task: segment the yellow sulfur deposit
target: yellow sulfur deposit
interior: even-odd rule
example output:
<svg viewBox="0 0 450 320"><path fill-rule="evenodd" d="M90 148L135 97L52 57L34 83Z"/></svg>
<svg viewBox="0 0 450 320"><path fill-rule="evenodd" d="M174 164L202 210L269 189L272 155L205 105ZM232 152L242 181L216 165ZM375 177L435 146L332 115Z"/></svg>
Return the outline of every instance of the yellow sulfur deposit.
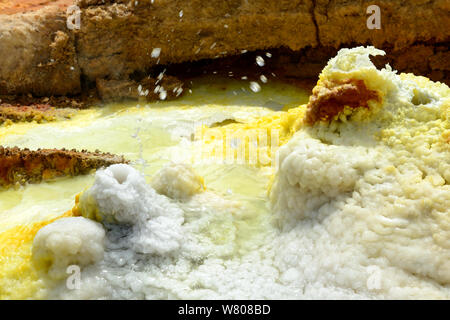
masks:
<svg viewBox="0 0 450 320"><path fill-rule="evenodd" d="M247 122L226 123L223 125L207 126L205 125L199 128L196 137L202 142L202 156L208 160L212 160L221 161L225 163L238 163L242 164L246 163L259 166L267 166L274 165L276 153L279 147L286 143L301 126L307 105L303 105L286 111L281 111Z"/></svg>
<svg viewBox="0 0 450 320"><path fill-rule="evenodd" d="M60 218L72 216L72 212L69 211L57 218L15 227L0 234L0 299L35 299L42 298L42 294L39 290L43 288L43 282L38 275L38 271L31 262L32 248L32 242L37 232L43 227L51 223Z"/></svg>

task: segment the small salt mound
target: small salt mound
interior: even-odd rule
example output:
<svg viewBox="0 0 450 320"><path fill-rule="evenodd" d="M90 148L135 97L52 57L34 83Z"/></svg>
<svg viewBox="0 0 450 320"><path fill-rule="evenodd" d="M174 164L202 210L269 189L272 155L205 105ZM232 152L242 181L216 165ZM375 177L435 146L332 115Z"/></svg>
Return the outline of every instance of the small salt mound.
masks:
<svg viewBox="0 0 450 320"><path fill-rule="evenodd" d="M196 269L204 259L215 259L233 256L237 250L236 241L236 229L234 217L242 215L240 211L245 210L238 202L227 200L211 192L196 193L182 201L174 201L163 195L157 194L151 186L145 183L143 176L133 168L127 165L115 165L97 172L93 186L84 192L79 201L77 213L101 220L106 231L105 254L101 261L82 270L80 291L69 291L61 281L48 295L52 298L88 299L97 298L126 299L146 298L151 299L167 298L179 290L184 291L189 282L189 269ZM191 168L180 165L172 165L163 169L159 177L163 179L169 178L164 173L182 173L184 178L195 177L194 181L203 179L193 173ZM176 189L183 195L192 188L181 182L182 188Z"/></svg>
<svg viewBox="0 0 450 320"><path fill-rule="evenodd" d="M333 146L327 145L301 132L285 146L280 149L281 166L279 172L279 186L284 189L276 191L276 211L284 214L288 213L296 218L303 218L318 215L317 209L339 196L346 195L353 191L355 184L360 177L362 170L373 167L374 163L363 148L355 148L355 152L349 153L347 148L343 146Z"/></svg>
<svg viewBox="0 0 450 320"><path fill-rule="evenodd" d="M33 260L39 268L48 269L48 273L50 277L57 279L67 276L66 271L67 267L71 265L77 265L81 267L100 261L103 257L104 253L104 246L105 232L101 224L82 217L70 217L60 219L40 229L36 235L33 242Z"/></svg>
<svg viewBox="0 0 450 320"><path fill-rule="evenodd" d="M136 170L130 166L123 164L117 164L97 172L93 186L81 195L80 208L83 216L105 222L131 225L133 229L132 242L138 252L147 253L165 254L178 249L182 240L181 227L184 220L182 210L172 203L165 197L156 193L145 181L144 177Z"/></svg>
<svg viewBox="0 0 450 320"><path fill-rule="evenodd" d="M181 164L169 164L156 173L156 174L152 181L152 187L160 194L166 195L170 198L179 200L188 198L195 194L202 192L204 189L204 183L202 178L195 173L193 169L189 165Z"/></svg>

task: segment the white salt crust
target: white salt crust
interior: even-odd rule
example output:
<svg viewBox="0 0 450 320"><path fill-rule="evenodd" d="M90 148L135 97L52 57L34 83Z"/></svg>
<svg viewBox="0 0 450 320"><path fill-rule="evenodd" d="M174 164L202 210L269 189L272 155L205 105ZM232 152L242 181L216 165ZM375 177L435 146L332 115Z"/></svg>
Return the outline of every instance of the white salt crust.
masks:
<svg viewBox="0 0 450 320"><path fill-rule="evenodd" d="M104 258L99 261L91 251L80 253L90 265L83 268L81 290L69 290L62 283L48 293L50 298L107 299L376 299L450 298L450 150L444 139L449 129L449 87L410 75L398 75L388 67L378 71L369 60L369 54L385 54L375 48L342 49L321 73L321 80L350 78L364 80L369 89L378 91L383 97L382 105L371 105L370 113L358 111L338 121L301 129L279 151L280 163L270 195L272 214L259 221L253 235L240 242L237 236L245 209L242 205L197 188L196 175L186 166L173 166L158 173L154 185L163 195L156 192L135 169L126 165L116 165L97 172L94 185L81 197L81 208L84 216L101 221L106 232ZM87 233L79 233L83 248L93 237ZM48 233L62 231L51 224L46 229ZM52 253L59 259L66 255L63 250ZM36 238L45 239L52 235L40 235Z"/></svg>

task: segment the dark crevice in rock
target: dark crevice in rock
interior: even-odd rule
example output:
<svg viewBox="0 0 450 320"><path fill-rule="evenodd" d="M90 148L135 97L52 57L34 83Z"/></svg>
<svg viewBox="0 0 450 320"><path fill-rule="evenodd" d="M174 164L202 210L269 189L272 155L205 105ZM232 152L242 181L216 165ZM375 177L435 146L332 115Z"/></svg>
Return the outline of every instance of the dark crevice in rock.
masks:
<svg viewBox="0 0 450 320"><path fill-rule="evenodd" d="M321 46L320 33L319 27L317 22L316 13L316 0L312 0L312 7L310 13L311 11L311 17L315 27L315 31L316 35L317 46Z"/></svg>

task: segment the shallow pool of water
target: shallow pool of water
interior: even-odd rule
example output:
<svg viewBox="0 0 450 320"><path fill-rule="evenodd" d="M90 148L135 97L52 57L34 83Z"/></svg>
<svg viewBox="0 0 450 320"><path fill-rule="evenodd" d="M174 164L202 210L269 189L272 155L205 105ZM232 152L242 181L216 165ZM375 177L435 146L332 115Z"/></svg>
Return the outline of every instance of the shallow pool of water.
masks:
<svg viewBox="0 0 450 320"><path fill-rule="evenodd" d="M71 119L41 124L31 123L22 123L0 128L0 144L6 146L34 149L41 148L57 148L99 150L123 155L150 180L151 176L165 164L171 161L181 161L190 163L200 175L204 177L207 188L223 195L246 203L250 212L266 211L266 195L269 176L268 172L246 164L207 164L193 160L199 149L193 148L192 137L199 125L209 125L229 119L245 122L275 112L277 107L299 105L307 102L308 94L305 90L289 85L273 81L263 85L260 92L252 92L247 81L211 78L200 78L192 82L191 90L178 100L149 103L118 103L94 107L81 111ZM71 178L63 178L34 185L0 191L0 232L19 224L23 224L52 218L72 208L75 195L91 185L95 174Z"/></svg>

